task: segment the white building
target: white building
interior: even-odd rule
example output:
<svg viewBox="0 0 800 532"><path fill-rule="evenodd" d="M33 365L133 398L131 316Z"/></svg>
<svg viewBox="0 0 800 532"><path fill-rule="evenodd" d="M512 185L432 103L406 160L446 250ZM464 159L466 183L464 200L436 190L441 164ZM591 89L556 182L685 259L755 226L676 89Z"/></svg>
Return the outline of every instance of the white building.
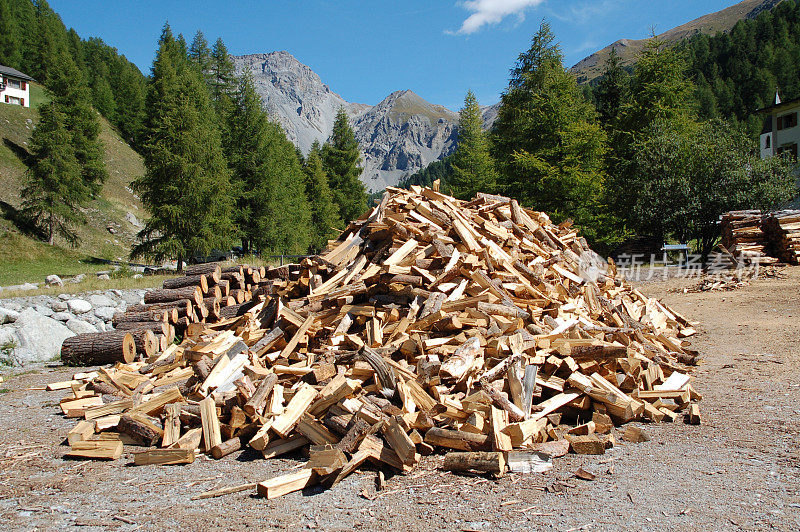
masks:
<svg viewBox="0 0 800 532"><path fill-rule="evenodd" d="M34 81L32 78L17 70L6 66L0 65L0 102L8 104L30 107L30 82Z"/></svg>
<svg viewBox="0 0 800 532"><path fill-rule="evenodd" d="M800 97L783 103L776 92L775 104L758 111L766 115L765 122L760 137L760 148L761 158L765 159L789 151L797 160L798 154L798 144L800 144L800 127L798 127L798 119L800 115Z"/></svg>

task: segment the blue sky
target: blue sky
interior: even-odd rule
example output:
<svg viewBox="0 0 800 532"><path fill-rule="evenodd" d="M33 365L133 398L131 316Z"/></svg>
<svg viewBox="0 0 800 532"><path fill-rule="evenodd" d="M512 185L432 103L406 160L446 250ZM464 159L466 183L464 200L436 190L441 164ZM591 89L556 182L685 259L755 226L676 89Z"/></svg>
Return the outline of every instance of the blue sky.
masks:
<svg viewBox="0 0 800 532"><path fill-rule="evenodd" d="M465 92L472 88L482 105L495 104L508 81L508 73L519 53L527 49L531 38L543 17L550 21L564 51L567 67L620 38L645 38L653 25L660 32L737 2L731 0L371 0L49 0L68 27L74 27L82 37L97 36L115 47L148 74L162 25L168 20L174 31L184 33L189 41L199 28L210 42L221 36L232 55L287 50L318 73L324 82L348 101L376 104L394 90L410 89L431 102L456 110L461 106Z"/></svg>

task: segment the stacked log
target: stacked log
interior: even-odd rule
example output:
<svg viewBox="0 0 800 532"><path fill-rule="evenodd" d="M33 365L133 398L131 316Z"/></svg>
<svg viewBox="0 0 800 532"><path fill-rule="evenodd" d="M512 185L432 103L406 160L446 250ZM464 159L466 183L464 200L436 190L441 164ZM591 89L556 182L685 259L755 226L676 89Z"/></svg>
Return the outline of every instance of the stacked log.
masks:
<svg viewBox="0 0 800 532"><path fill-rule="evenodd" d="M762 227L763 213L759 210L744 210L742 211L731 211L722 215L720 219L721 243L738 261L755 262L764 265L777 263L777 259L767 255L768 238Z"/></svg>
<svg viewBox="0 0 800 532"><path fill-rule="evenodd" d="M770 213L766 218L764 224L764 229L770 240L770 245L772 253L783 262L796 265L800 263L800 210L786 210Z"/></svg>
<svg viewBox="0 0 800 532"><path fill-rule="evenodd" d="M599 453L614 445L613 426L635 420L674 421L687 408L692 422L699 422L698 393L691 387L690 367L699 358L685 340L696 332L684 316L626 284L611 265L600 259L569 224L554 225L545 214L524 209L507 197L480 195L468 203L426 188L412 187L411 191L389 188L380 205L349 227L322 255L304 259L300 264L254 273L245 269L220 273L243 283L251 301L221 306L219 320L191 321L183 317L182 340L143 361L128 361L50 388L71 390L61 405L65 412L94 422L72 432L73 455L113 459L121 454L117 447L86 456L86 440L112 437L100 432L122 432L145 444L162 446L137 456L133 463L189 463L197 450L218 459L247 446L269 459L306 447L310 458L305 469L258 483L257 492L268 499L320 482L331 488L367 461L401 472L412 470L423 454L452 450L483 454L449 457L452 469L482 469L502 475L511 450ZM198 264L187 275L206 275L216 267ZM109 389L120 397L107 402Z"/></svg>

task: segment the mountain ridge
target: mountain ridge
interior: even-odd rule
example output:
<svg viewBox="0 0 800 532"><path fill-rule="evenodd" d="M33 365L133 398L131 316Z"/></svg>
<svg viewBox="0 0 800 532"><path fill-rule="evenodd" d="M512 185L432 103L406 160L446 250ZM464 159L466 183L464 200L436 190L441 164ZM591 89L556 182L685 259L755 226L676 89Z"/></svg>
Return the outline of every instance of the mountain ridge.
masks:
<svg viewBox="0 0 800 532"><path fill-rule="evenodd" d="M773 8L784 0L744 0L738 3L718 11L704 15L659 34L657 37L669 43L675 43L689 38L699 33L713 34L728 31L739 21L746 18L753 18L762 12ZM569 69L577 78L580 83L590 82L601 75L604 63L613 48L620 57L623 66L630 66L635 62L635 58L648 39L630 39L622 38L581 60Z"/></svg>
<svg viewBox="0 0 800 532"><path fill-rule="evenodd" d="M402 177L415 173L432 162L448 155L455 149L458 114L442 105L430 103L410 89L396 90L374 105L349 102L323 82L321 77L286 50L267 53L232 56L237 75L249 71L270 116L284 128L288 137L303 153L307 153L314 141L324 142L329 138L337 111L342 106L347 113L362 151L364 171L361 178L369 192L376 192L398 183ZM496 117L498 104L484 108L484 123L488 128Z"/></svg>

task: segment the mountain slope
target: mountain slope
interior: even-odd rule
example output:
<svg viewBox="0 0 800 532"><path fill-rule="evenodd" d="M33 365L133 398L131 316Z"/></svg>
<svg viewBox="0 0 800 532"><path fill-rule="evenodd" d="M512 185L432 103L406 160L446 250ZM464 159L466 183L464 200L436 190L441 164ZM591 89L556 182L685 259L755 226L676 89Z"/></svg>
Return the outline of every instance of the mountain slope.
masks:
<svg viewBox="0 0 800 532"><path fill-rule="evenodd" d="M324 142L330 135L336 113L341 106L346 110L362 150L364 169L362 179L369 192L376 192L398 183L400 179L451 153L455 147L458 114L444 107L428 102L410 90L395 91L375 106L349 102L329 88L315 72L284 50L265 54L255 54L233 57L237 73L250 72L260 95L272 119L281 124L292 142L306 154L314 140ZM494 121L497 105L485 108L484 119L487 126Z"/></svg>
<svg viewBox="0 0 800 532"><path fill-rule="evenodd" d="M783 0L744 0L732 6L711 14L706 15L658 35L659 38L669 43L675 43L701 33L709 35L729 31L739 20L754 18L763 11L771 9ZM621 39L583 59L570 69L576 76L581 83L592 81L602 73L603 66L613 47L622 60L622 64L626 66L631 65L647 40Z"/></svg>
<svg viewBox="0 0 800 532"><path fill-rule="evenodd" d="M109 176L99 197L91 201L83 210L89 223L76 229L82 241L78 250L84 254L103 258L126 260L138 228L133 222L139 223L145 215L138 199L129 188L130 182L145 172L141 157L124 142L106 119L101 117L101 127L100 138L104 147L104 160ZM13 242L28 242L28 246L36 245L23 235L19 235L11 220L15 211L21 204L20 193L26 168L24 161L30 135L38 118L36 109L4 104L0 104L0 199L3 205L3 211L0 215L0 235L5 243L10 234L15 234ZM32 84L32 99L35 105L45 100L44 91L37 84Z"/></svg>

